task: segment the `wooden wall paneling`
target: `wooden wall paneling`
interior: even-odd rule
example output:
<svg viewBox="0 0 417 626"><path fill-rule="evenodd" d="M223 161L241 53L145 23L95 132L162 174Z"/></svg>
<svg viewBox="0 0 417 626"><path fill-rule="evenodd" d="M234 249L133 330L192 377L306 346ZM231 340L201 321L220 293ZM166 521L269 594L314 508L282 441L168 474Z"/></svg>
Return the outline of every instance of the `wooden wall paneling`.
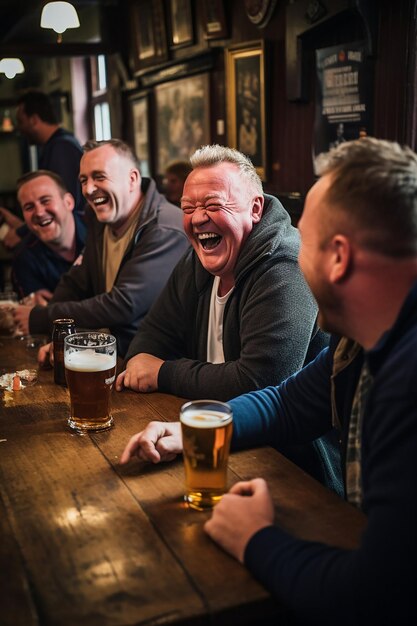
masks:
<svg viewBox="0 0 417 626"><path fill-rule="evenodd" d="M414 84L409 84L409 80L415 71L415 29L416 19L414 13L415 2L411 0L400 0L395 3L385 0L381 2L379 18L379 32L377 48L377 59L375 75L375 117L374 132L375 136L405 143L413 138L409 130L413 122L415 102L406 99L414 95Z"/></svg>

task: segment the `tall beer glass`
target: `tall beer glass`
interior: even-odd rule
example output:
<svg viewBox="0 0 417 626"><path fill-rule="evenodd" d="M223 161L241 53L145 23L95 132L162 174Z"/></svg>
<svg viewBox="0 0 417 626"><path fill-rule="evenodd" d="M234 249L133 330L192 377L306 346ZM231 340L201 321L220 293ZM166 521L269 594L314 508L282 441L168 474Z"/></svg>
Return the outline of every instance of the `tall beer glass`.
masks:
<svg viewBox="0 0 417 626"><path fill-rule="evenodd" d="M68 425L79 432L104 430L112 427L113 421L110 411L111 392L115 378L117 352L116 347L116 340L112 335L98 332L82 332L65 337L65 346L64 355L66 379L70 395L71 410Z"/></svg>
<svg viewBox="0 0 417 626"><path fill-rule="evenodd" d="M185 473L186 492L184 498L193 509L201 510L214 506L225 492L227 488L227 465L232 433L232 412L230 406L223 402L207 400L199 400L186 403L181 407L180 416L183 444L183 453Z"/></svg>

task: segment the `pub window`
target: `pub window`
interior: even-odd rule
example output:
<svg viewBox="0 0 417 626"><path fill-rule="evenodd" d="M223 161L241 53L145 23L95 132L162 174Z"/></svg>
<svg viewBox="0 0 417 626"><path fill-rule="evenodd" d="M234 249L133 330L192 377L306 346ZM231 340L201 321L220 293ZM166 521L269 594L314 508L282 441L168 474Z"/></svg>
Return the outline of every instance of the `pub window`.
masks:
<svg viewBox="0 0 417 626"><path fill-rule="evenodd" d="M106 140L111 138L111 132L110 111L108 102L102 102L94 106L94 115L95 133L95 137L97 141Z"/></svg>
<svg viewBox="0 0 417 626"><path fill-rule="evenodd" d="M105 55L99 55L95 57L91 57L91 99L93 107L93 111L94 137L98 141L110 139L112 135L111 128L111 119L109 101L109 97L107 81L107 64Z"/></svg>
<svg viewBox="0 0 417 626"><path fill-rule="evenodd" d="M107 89L107 83L106 64L106 60L104 55L99 55L97 59L97 86L99 91Z"/></svg>

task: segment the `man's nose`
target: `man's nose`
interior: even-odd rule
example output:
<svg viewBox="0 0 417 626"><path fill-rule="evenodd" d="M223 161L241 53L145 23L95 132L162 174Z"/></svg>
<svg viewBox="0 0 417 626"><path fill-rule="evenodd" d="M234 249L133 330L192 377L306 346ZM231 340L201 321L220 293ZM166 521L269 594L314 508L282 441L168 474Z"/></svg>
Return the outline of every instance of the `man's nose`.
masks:
<svg viewBox="0 0 417 626"><path fill-rule="evenodd" d="M34 208L33 214L37 217L38 217L44 214L45 212L45 210L42 204L40 203L35 203Z"/></svg>
<svg viewBox="0 0 417 626"><path fill-rule="evenodd" d="M92 194L97 188L94 180L88 180L83 184L82 189L84 195L87 196Z"/></svg>
<svg viewBox="0 0 417 626"><path fill-rule="evenodd" d="M203 207L196 207L193 212L192 215L192 223L196 225L197 224L201 224L206 222L210 219L205 208Z"/></svg>

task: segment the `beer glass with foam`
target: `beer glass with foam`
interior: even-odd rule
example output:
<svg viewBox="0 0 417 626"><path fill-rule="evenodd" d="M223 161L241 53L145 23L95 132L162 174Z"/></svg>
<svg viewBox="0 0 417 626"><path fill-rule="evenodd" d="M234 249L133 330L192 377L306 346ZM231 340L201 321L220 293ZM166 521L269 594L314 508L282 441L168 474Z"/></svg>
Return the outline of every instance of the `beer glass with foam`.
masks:
<svg viewBox="0 0 417 626"><path fill-rule="evenodd" d="M64 351L65 373L70 396L71 409L68 425L78 432L107 430L114 423L110 411L111 393L115 379L117 349L116 351L116 339L111 335L99 332L83 332L65 336L65 347Z"/></svg>
<svg viewBox="0 0 417 626"><path fill-rule="evenodd" d="M227 467L232 431L232 411L229 405L223 402L208 400L189 401L181 407L180 416L183 444L183 454L185 473L186 492L184 498L193 509L201 510L214 506L220 499L227 489Z"/></svg>

